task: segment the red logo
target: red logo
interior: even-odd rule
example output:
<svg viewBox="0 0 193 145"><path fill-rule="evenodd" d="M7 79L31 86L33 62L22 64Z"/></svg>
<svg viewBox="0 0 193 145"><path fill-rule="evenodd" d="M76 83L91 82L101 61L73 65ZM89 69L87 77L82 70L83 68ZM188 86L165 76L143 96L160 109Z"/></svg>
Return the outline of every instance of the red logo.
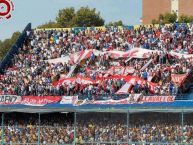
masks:
<svg viewBox="0 0 193 145"><path fill-rule="evenodd" d="M0 19L6 18L7 19L11 18L11 13L14 9L14 6L11 0L0 0Z"/></svg>

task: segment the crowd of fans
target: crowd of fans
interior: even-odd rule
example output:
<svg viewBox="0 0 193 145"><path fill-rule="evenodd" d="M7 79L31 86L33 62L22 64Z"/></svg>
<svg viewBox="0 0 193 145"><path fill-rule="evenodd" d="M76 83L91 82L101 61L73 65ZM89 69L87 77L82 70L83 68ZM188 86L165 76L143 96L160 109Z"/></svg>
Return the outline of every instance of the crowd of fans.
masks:
<svg viewBox="0 0 193 145"><path fill-rule="evenodd" d="M45 145L52 144L61 145L72 144L75 142L80 145L89 144L112 145L116 144L123 145L133 145L138 143L143 145L150 144L163 143L167 144L184 143L189 144L193 143L193 129L192 114L186 114L184 117L183 123L182 125L181 113L143 113L131 114L127 120L127 114L121 113L117 114L113 113L77 113L76 118L76 126L74 125L75 123L73 114L47 114L41 115L40 127L39 129L38 115L28 114L14 114L10 114L5 114L4 125L4 129L0 129L0 141L2 141L2 136L4 139L4 144L25 144L29 143L33 144L37 144L39 139L40 144Z"/></svg>
<svg viewBox="0 0 193 145"><path fill-rule="evenodd" d="M99 56L91 55L91 58L85 60L78 65L72 75L73 76L77 76L79 75L90 78L94 80L100 76L102 71L106 71L113 66L131 66L136 70L131 75L136 76L141 78L158 84L154 92L150 92L150 86L146 84L141 85L136 82L130 91L136 93L169 95L176 94L180 84L176 84L171 81L171 74L182 74L189 73L192 67L192 59L178 58L174 57L169 54L170 50L184 54L193 54L193 27L185 25L179 26L171 25L169 26L161 26L157 28L153 26L147 27L142 26L135 30L109 28L105 31L99 30L83 30L78 33L74 33L73 31L58 31L54 30L46 31L32 31L26 43L20 50L19 54L14 56L13 62L12 66L8 67L0 78L0 86L1 94L30 95L42 96L51 95L58 95L97 94L112 94L117 92L126 82L124 79L114 79L104 80L100 83L94 84L81 85L77 83L73 84L63 84L59 86L53 84L68 74L72 68L72 62L58 63L49 63L47 60L64 57L84 50L95 49L93 50L108 51L117 50L125 52L134 48L139 47L151 50L158 50L162 52L152 54L148 59L132 59L127 61L128 58L124 58L114 59L105 54ZM152 60L151 64L145 69L141 69L151 58ZM86 69L90 69L95 70L90 73L88 73Z"/></svg>

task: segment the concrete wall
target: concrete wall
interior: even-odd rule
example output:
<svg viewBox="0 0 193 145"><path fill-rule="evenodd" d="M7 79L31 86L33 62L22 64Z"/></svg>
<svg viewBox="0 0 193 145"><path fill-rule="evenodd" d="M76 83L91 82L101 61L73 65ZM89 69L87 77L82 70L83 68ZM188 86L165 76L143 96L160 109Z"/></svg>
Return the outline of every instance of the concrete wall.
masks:
<svg viewBox="0 0 193 145"><path fill-rule="evenodd" d="M143 0L142 9L143 9L142 12L143 12L142 14L143 24L149 24L151 23L153 19L158 19L159 15L163 13L169 12L170 14L171 10L171 0Z"/></svg>
<svg viewBox="0 0 193 145"><path fill-rule="evenodd" d="M179 16L182 14L189 15L193 15L193 0L179 0Z"/></svg>

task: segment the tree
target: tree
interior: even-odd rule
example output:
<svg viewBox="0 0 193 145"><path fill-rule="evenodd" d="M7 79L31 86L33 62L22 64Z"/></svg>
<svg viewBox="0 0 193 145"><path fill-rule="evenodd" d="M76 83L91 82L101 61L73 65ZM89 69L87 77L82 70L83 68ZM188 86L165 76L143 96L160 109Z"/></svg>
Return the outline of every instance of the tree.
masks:
<svg viewBox="0 0 193 145"><path fill-rule="evenodd" d="M190 16L189 19L190 19L190 23L193 23L193 16Z"/></svg>
<svg viewBox="0 0 193 145"><path fill-rule="evenodd" d="M102 26L104 25L104 21L102 17L100 16L100 12L96 12L96 11L95 7L94 9L90 9L89 7L81 7L76 13L75 18L73 19L75 26L80 27L87 26L85 27L96 26Z"/></svg>
<svg viewBox="0 0 193 145"><path fill-rule="evenodd" d="M152 23L155 23L153 24L158 23L165 24L169 23L173 23L177 21L177 14L175 13L167 13L163 14L160 14L158 18L158 20L154 19L153 18Z"/></svg>
<svg viewBox="0 0 193 145"><path fill-rule="evenodd" d="M164 23L172 23L176 22L177 18L177 14L175 13L166 13L164 16Z"/></svg>
<svg viewBox="0 0 193 145"><path fill-rule="evenodd" d="M5 39L4 41L0 41L0 59L2 59L7 53L12 46L12 44L13 46L20 35L22 33L18 32L14 32L11 38L9 39Z"/></svg>
<svg viewBox="0 0 193 145"><path fill-rule="evenodd" d="M123 26L123 23L120 19L119 21L114 22L110 22L105 26Z"/></svg>
<svg viewBox="0 0 193 145"><path fill-rule="evenodd" d="M189 17L185 15L181 15L179 18L179 22L182 23L189 23Z"/></svg>
<svg viewBox="0 0 193 145"><path fill-rule="evenodd" d="M74 22L75 14L76 16L75 9L72 7L68 8L67 8L60 10L59 9L58 17L57 15L56 20L59 26L62 27L73 27L75 25Z"/></svg>
<svg viewBox="0 0 193 145"><path fill-rule="evenodd" d="M46 23L37 27L38 28L58 28L59 27L58 23L51 21L50 21Z"/></svg>
<svg viewBox="0 0 193 145"><path fill-rule="evenodd" d="M158 20L159 18L159 22L160 21L164 20L164 15L162 14L160 14Z"/></svg>
<svg viewBox="0 0 193 145"><path fill-rule="evenodd" d="M181 15L179 18L179 22L182 23L189 23L193 22L193 16Z"/></svg>
<svg viewBox="0 0 193 145"><path fill-rule="evenodd" d="M153 26L154 24L158 24L159 23L158 20L154 19L152 21Z"/></svg>
<svg viewBox="0 0 193 145"><path fill-rule="evenodd" d="M96 12L96 9L91 9L87 6L88 7L82 7L77 11L72 7L67 8L59 10L58 14L55 20L56 21L50 21L42 25L38 26L38 28L54 28L59 27L63 28L74 27L79 27L88 26L86 27L95 26L102 26L104 25L104 21L102 17L100 16L100 12ZM122 21L118 21L119 24L118 25L122 24Z"/></svg>

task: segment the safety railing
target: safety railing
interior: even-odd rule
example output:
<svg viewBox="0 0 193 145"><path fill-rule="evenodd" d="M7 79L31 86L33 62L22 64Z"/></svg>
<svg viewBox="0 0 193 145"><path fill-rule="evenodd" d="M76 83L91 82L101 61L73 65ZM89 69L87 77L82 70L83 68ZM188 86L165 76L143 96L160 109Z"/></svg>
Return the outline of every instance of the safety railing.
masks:
<svg viewBox="0 0 193 145"><path fill-rule="evenodd" d="M79 145L83 144L96 145L110 145L151 144L155 145L166 144L179 144L188 145L193 144L193 137L191 133L193 129L193 114L191 113L177 112L179 113L171 112L144 112L132 113L128 111L127 113L113 113L81 112L71 113L71 124L67 122L70 117L63 113L59 114L59 118L51 114L35 114L36 118L34 120L34 114L30 114L26 115L26 118L19 118L15 116L11 113L1 113L0 140L0 144L3 145L42 145L46 144L53 145ZM45 123L50 124L45 126ZM14 119L16 120L14 123Z"/></svg>

